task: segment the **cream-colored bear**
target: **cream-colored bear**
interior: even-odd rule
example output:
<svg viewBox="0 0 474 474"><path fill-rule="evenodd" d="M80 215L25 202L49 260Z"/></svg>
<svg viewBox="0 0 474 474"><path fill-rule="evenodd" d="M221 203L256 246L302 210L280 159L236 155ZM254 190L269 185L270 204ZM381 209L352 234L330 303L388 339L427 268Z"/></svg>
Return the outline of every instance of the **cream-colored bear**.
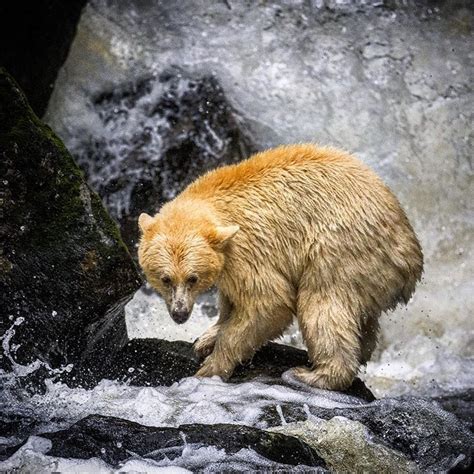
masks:
<svg viewBox="0 0 474 474"><path fill-rule="evenodd" d="M360 366L369 359L376 344L379 317L381 313L409 299L422 272L423 258L418 240L395 196L369 168L350 155L337 149L307 145L281 147L258 154L243 162L211 171L198 179L153 217L143 214L139 218L142 235L139 250L139 261L149 281L165 299L172 318L178 323L184 323L190 315L196 296L213 285L219 288L220 312L218 322L201 336L195 347L199 355L207 356L197 375L230 377L236 365L250 358L259 347L280 336L296 316L313 366L294 369L294 376L313 386L326 389L345 389L351 384Z"/></svg>

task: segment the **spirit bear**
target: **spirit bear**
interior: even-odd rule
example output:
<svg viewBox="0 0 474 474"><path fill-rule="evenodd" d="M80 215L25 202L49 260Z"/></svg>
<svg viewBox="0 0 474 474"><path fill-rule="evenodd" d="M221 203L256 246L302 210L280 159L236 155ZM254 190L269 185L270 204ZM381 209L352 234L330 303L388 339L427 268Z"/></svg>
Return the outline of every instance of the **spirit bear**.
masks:
<svg viewBox="0 0 474 474"><path fill-rule="evenodd" d="M393 308L401 301L408 302L422 273L423 259L418 240L396 197L368 167L344 151L307 144L281 147L257 154L245 161L211 171L196 180L154 216L140 214L139 221L142 235L139 247L139 261L149 282L163 297L173 320L180 325L188 319L197 295L215 285L219 291L219 317L217 323L203 334L195 344L196 353L206 358L196 375L206 377L217 375L227 380L238 364L247 360L265 343L280 336L296 317L308 351L311 366L292 369L295 377L312 386L324 389L341 390L350 386L360 366L368 361L376 345L379 318L382 312Z"/></svg>

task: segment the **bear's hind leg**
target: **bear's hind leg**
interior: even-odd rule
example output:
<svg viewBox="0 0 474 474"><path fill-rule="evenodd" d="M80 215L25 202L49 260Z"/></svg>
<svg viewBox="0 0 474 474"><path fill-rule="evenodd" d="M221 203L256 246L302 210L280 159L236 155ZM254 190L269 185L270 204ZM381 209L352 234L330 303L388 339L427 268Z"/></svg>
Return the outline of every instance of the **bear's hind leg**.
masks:
<svg viewBox="0 0 474 474"><path fill-rule="evenodd" d="M307 347L312 369L301 367L293 369L294 376L302 381L317 388L333 390L343 390L349 387L353 381L359 369L361 353L360 342L360 330L357 315L352 314L337 295L315 293L308 290L301 289L298 295L297 314L300 329Z"/></svg>

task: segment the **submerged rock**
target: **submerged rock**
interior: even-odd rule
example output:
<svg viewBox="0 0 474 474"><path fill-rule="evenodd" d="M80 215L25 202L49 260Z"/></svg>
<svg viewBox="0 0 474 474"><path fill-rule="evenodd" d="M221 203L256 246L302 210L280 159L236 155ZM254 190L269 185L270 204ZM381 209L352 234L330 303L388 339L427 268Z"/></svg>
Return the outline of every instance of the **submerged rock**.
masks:
<svg viewBox="0 0 474 474"><path fill-rule="evenodd" d="M138 273L115 224L105 211L99 197L89 189L73 159L55 134L35 116L17 85L5 71L0 70L0 160L1 190L0 240L2 244L0 256L0 331L4 351L0 356L0 366L21 375L30 375L47 366L54 368L78 362L85 348L98 359L127 342L123 308L124 303L140 285Z"/></svg>
<svg viewBox="0 0 474 474"><path fill-rule="evenodd" d="M267 460L278 463L326 466L335 472L472 472L474 437L463 423L434 403L419 399L388 399L365 403L353 397L316 389L298 392L293 389L256 382L239 385L188 379L172 387L159 389L135 388L113 384L96 407L78 407L72 412L63 410L68 403L73 406L87 395L72 392L70 400L60 396L64 408L58 410L58 414L70 413L71 418L61 420L41 410L41 404L38 416L44 419L33 422L28 418L23 425L31 431L21 433L22 439L28 434L48 440L47 449L41 451L53 460L59 458L99 458L117 467L132 456L151 459L163 466L177 465L194 470L198 468L224 466L231 456L247 449ZM19 465L15 458L19 440L0 450L0 459L10 458L0 465L0 470ZM270 430L257 413L266 407L280 413ZM110 416L89 415L78 422L74 417L92 412L102 405ZM300 422L291 422L289 407L301 411ZM269 437L262 428L285 435L282 439ZM149 426L121 419L128 416ZM223 411L228 411L229 421L222 422ZM134 399L138 403L136 412L130 409ZM298 438L302 444L297 444L287 436ZM247 469L256 469L256 464L246 464ZM248 411L241 418L235 411ZM263 469L275 466L258 464ZM17 425L21 416L12 418Z"/></svg>
<svg viewBox="0 0 474 474"><path fill-rule="evenodd" d="M280 408L284 418L289 424L307 420L309 414L319 419L329 420L336 416L345 418L364 425L376 442L402 453L410 460L415 462L418 469L424 472L456 470L456 472L471 472L474 458L474 437L467 424L461 421L454 415L443 410L436 402L418 398L407 397L398 399L382 399L363 406L327 408L311 406L306 410L301 407L290 404L282 404ZM270 424L277 426L281 424L281 414L272 409L267 411L266 418ZM352 450L353 440L347 439L348 456ZM328 464L332 463L326 455Z"/></svg>
<svg viewBox="0 0 474 474"><path fill-rule="evenodd" d="M111 90L97 94L91 99L90 109L98 126L79 135L73 144L71 150L78 163L85 171L89 183L99 194L111 214L120 224L125 241L132 250L138 237L137 218L141 212L155 213L164 202L174 197L200 174L215 167L236 162L248 156L252 148L249 137L244 133L241 120L228 102L220 85L213 75L190 75L177 68L170 68L157 77L153 76L144 77L133 82L116 86Z"/></svg>
<svg viewBox="0 0 474 474"><path fill-rule="evenodd" d="M272 432L277 432L295 436L299 438L317 451L320 456L324 459L333 472L370 473L409 473L420 472L414 462L409 460L402 454L375 441L366 427L357 421L349 420L343 417L335 417L327 421L310 421L298 422L271 429Z"/></svg>
<svg viewBox="0 0 474 474"><path fill-rule="evenodd" d="M229 455L244 449L250 449L268 460L293 466L298 465L325 467L325 463L311 447L294 437L278 433L272 433L246 426L221 424L217 425L182 425L177 428L169 427L150 427L118 418L95 415L91 415L65 430L53 433L46 433L37 435L52 441L51 447L47 452L48 456L85 459L96 457L101 459L113 466L117 466L129 459L138 456L159 461L166 459L172 460L182 455L185 449L201 447L213 447L224 450ZM249 465L248 468L257 467Z"/></svg>

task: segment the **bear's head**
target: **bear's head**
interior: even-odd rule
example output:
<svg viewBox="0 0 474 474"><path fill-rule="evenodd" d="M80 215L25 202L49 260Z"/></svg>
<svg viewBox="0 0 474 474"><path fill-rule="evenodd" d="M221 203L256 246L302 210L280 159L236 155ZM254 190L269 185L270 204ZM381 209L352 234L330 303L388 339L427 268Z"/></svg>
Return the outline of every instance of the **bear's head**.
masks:
<svg viewBox="0 0 474 474"><path fill-rule="evenodd" d="M238 225L221 226L201 218L194 219L190 216L166 215L157 214L153 217L143 213L139 216L139 226L142 233L138 250L139 263L152 287L164 298L170 315L177 324L182 324L189 319L196 297L213 286L217 281L224 265L224 250L229 242L239 230Z"/></svg>

